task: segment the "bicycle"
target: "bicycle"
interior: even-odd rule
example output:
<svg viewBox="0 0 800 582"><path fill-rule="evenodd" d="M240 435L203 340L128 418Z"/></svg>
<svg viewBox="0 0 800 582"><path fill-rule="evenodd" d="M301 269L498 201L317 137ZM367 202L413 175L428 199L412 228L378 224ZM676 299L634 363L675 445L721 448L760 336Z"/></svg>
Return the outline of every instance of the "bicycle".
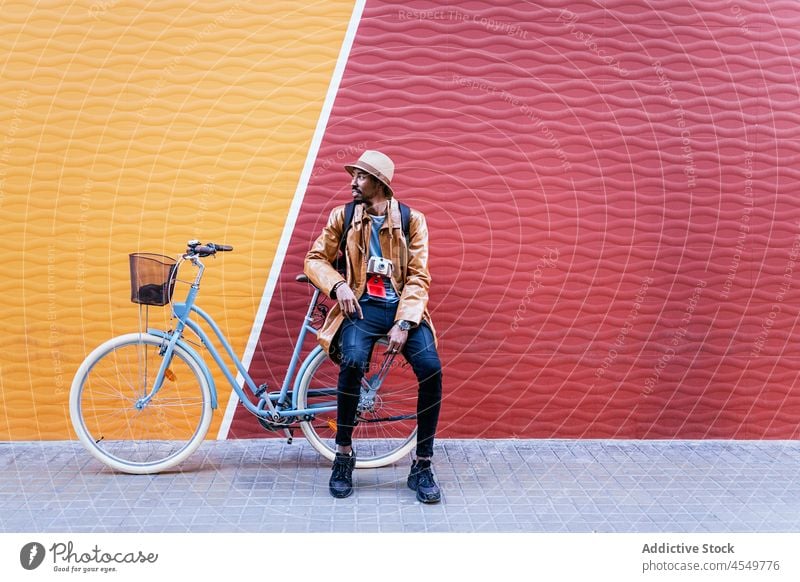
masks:
<svg viewBox="0 0 800 582"><path fill-rule="evenodd" d="M71 386L69 406L72 425L81 443L97 459L116 470L136 474L158 473L184 462L203 443L218 403L215 379L197 349L206 348L243 405L267 431L281 431L291 445L297 426L314 449L331 461L335 455L337 367L318 345L300 362L306 335L315 332L329 309L320 290L315 287L280 390L270 392L266 384L256 385L214 319L195 304L205 268L202 259L234 248L212 243L202 245L194 239L179 259L146 253L130 254L131 300L142 308L170 305L174 328L166 331L150 328L112 338L94 349L79 367ZM374 468L394 463L411 451L416 441L416 385L383 349L375 349L362 385L353 437L359 444L356 468ZM210 328L244 382L239 383L204 329L191 316L195 315ZM198 271L191 282L178 279L178 272L187 262ZM190 285L183 302L172 301L177 281ZM304 275L297 275L296 281L310 283ZM245 394L244 385L250 389L254 402ZM191 331L200 343L185 335Z"/></svg>

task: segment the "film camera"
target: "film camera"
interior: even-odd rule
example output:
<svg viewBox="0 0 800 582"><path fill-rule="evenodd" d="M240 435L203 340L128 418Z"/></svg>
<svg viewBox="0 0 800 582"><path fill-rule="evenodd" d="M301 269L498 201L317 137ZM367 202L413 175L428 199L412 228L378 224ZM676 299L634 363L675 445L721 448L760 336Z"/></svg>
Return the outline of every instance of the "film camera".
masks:
<svg viewBox="0 0 800 582"><path fill-rule="evenodd" d="M368 262L367 269L367 273L370 275L378 275L389 278L392 274L393 270L393 265L391 260L375 256L371 256Z"/></svg>

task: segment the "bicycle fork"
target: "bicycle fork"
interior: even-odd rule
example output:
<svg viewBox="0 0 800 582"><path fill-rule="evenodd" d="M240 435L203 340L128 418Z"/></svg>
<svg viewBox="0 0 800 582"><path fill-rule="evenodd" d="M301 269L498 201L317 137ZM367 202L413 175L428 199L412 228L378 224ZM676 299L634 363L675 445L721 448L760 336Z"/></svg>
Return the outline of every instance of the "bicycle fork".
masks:
<svg viewBox="0 0 800 582"><path fill-rule="evenodd" d="M159 391L163 385L165 377L174 382L175 376L170 367L174 354L175 347L180 337L180 332L175 331L166 342L166 338L162 338L162 344L158 352L161 357L161 362L152 386L148 392L147 379L149 360L146 353L140 355L143 362L140 373L141 377L140 381L143 394L134 404L134 408L141 411L149 404Z"/></svg>

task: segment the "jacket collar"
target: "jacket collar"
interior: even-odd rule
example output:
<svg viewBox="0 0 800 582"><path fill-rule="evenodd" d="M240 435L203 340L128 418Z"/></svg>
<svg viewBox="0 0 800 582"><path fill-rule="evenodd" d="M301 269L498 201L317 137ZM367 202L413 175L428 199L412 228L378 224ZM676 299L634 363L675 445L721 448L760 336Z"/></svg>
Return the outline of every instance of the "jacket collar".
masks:
<svg viewBox="0 0 800 582"><path fill-rule="evenodd" d="M381 229L394 228L400 228L402 221L400 211L399 204L393 197L389 201L388 209L387 213L389 220L385 221ZM354 213L354 224L362 224L368 220L369 220L369 215L364 209L363 203L356 206Z"/></svg>

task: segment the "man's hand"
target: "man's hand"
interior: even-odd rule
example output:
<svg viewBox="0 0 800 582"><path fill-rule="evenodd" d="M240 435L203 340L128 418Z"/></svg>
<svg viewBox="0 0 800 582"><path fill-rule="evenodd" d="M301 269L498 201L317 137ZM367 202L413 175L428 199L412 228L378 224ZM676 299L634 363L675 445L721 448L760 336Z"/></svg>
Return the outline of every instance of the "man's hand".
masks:
<svg viewBox="0 0 800 582"><path fill-rule="evenodd" d="M390 330L387 336L388 342L387 353L394 354L401 352L408 338L408 331L401 330L396 324Z"/></svg>
<svg viewBox="0 0 800 582"><path fill-rule="evenodd" d="M363 319L363 313L356 297L354 293L346 282L339 285L336 289L336 300L342 312L347 318L351 318L355 315L357 315L359 319Z"/></svg>

